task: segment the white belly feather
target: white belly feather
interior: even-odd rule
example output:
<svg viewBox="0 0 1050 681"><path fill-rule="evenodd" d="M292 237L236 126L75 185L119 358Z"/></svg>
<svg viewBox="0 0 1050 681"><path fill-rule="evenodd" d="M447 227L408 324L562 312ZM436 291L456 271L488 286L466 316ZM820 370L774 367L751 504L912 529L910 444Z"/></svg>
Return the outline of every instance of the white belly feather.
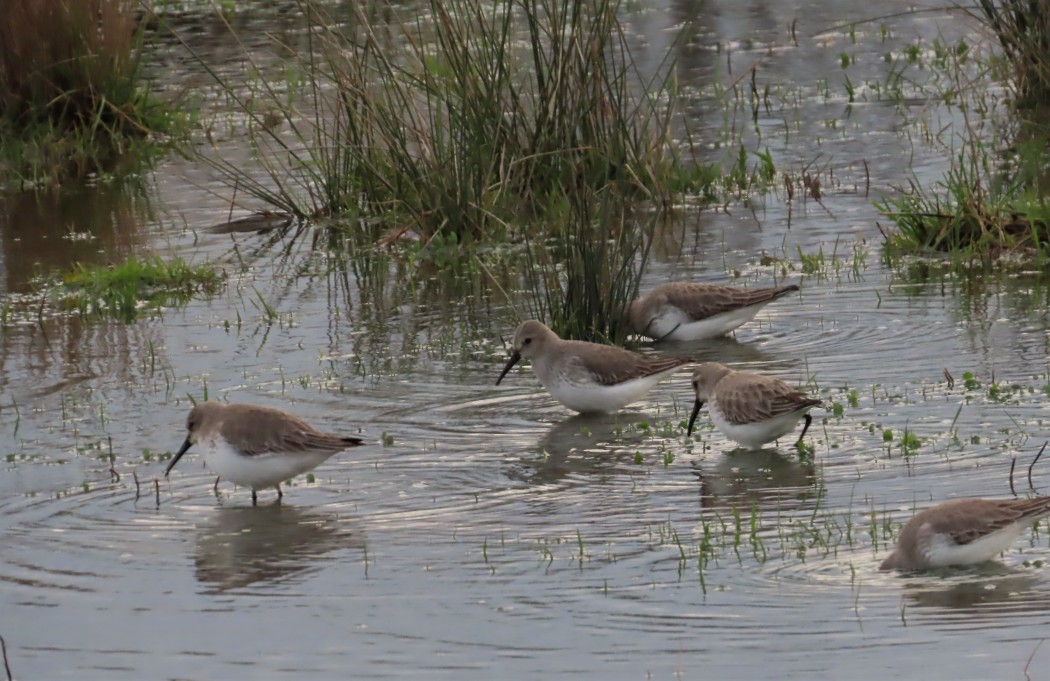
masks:
<svg viewBox="0 0 1050 681"><path fill-rule="evenodd" d="M799 421L803 417L804 411L798 411L782 414L770 419L743 424L731 423L727 421L718 406L716 401L712 400L710 404L710 416L713 424L730 439L750 449L759 449L765 444L781 437L794 430Z"/></svg>
<svg viewBox="0 0 1050 681"><path fill-rule="evenodd" d="M926 547L925 554L927 563L932 567L941 567L951 565L969 565L983 562L993 559L1011 546L1026 527L1019 523L1014 523L1002 530L992 533L966 544L958 544L948 536L943 534L934 534Z"/></svg>
<svg viewBox="0 0 1050 681"><path fill-rule="evenodd" d="M766 303L762 303L714 315L705 319L693 321L680 309L670 305L664 306L660 313L652 321L645 333L652 338L679 341L691 341L712 338L726 334L753 319Z"/></svg>
<svg viewBox="0 0 1050 681"><path fill-rule="evenodd" d="M661 380L678 368L674 367L653 375L637 378L610 385L599 383L579 372L569 375L560 370L563 365L552 365L546 362L533 360L533 369L540 381L552 396L565 407L581 413L605 413L614 412L625 406L641 399Z"/></svg>
<svg viewBox="0 0 1050 681"><path fill-rule="evenodd" d="M224 480L254 489L270 487L314 468L331 456L333 452L325 451L288 452L259 454L250 457L241 454L221 438L204 447L206 466L214 473Z"/></svg>

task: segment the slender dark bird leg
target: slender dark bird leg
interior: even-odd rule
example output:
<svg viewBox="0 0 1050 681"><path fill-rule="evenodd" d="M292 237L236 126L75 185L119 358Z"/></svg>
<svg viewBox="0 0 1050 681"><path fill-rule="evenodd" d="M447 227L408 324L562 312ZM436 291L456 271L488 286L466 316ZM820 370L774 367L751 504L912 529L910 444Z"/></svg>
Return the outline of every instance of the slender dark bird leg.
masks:
<svg viewBox="0 0 1050 681"><path fill-rule="evenodd" d="M808 413L804 415L805 423L804 427L796 445L802 444L804 437L810 426L812 421L812 416Z"/></svg>
<svg viewBox="0 0 1050 681"><path fill-rule="evenodd" d="M275 487L276 490L278 495L278 504L283 498L283 493L281 489L279 482Z"/></svg>
<svg viewBox="0 0 1050 681"><path fill-rule="evenodd" d="M257 493L255 489L252 489L252 500L253 506L257 506Z"/></svg>
<svg viewBox="0 0 1050 681"><path fill-rule="evenodd" d="M214 494L218 497L219 495L218 485L220 480L220 476L217 476L214 484L213 487Z"/></svg>

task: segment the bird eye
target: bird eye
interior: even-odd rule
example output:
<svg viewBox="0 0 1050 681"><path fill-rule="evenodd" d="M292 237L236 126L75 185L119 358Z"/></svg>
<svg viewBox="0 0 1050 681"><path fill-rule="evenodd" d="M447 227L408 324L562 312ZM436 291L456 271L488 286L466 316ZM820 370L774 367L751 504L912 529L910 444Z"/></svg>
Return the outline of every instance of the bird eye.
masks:
<svg viewBox="0 0 1050 681"><path fill-rule="evenodd" d="M528 345L531 344L532 339L530 338L525 338L523 342L524 345Z"/></svg>

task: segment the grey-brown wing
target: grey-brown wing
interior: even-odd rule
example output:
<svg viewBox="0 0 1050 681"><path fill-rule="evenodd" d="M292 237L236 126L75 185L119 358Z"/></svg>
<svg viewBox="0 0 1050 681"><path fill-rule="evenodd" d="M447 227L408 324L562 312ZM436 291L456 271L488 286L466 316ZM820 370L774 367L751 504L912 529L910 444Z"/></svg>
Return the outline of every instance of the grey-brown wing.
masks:
<svg viewBox="0 0 1050 681"><path fill-rule="evenodd" d="M676 358L644 355L613 346L590 345L587 352L577 356L578 363L592 376L595 381L603 385L615 385L631 379L650 376L692 362L687 358Z"/></svg>
<svg viewBox="0 0 1050 681"><path fill-rule="evenodd" d="M1021 513L1013 506L1013 500L963 499L945 503L923 512L921 518L917 517L933 531L950 536L959 545L968 544L1007 526L1021 518Z"/></svg>
<svg viewBox="0 0 1050 681"><path fill-rule="evenodd" d="M250 418L239 419L234 422L227 420L223 423L222 435L245 455L252 456L274 452L292 453L307 450L326 450L336 452L351 446L357 446L364 442L359 438L338 436L319 432L304 421L290 414L262 407L250 407Z"/></svg>
<svg viewBox="0 0 1050 681"><path fill-rule="evenodd" d="M1018 522L1033 521L1050 513L1050 497L1038 497L1031 499L1003 500L970 500L971 503L950 509L942 515L937 524L937 528L949 534L957 544L967 544Z"/></svg>
<svg viewBox="0 0 1050 681"><path fill-rule="evenodd" d="M762 303L766 303L791 291L799 289L797 285L778 287L748 289L700 284L685 284L677 286L670 287L663 292L668 303L679 308L694 320L704 319L719 314Z"/></svg>
<svg viewBox="0 0 1050 681"><path fill-rule="evenodd" d="M1009 510L1003 511L1009 508L990 500L973 500L974 504L948 509L937 518L936 522L930 522L933 529L946 533L958 544L965 545L977 540L1016 521L1020 515Z"/></svg>
<svg viewBox="0 0 1050 681"><path fill-rule="evenodd" d="M767 419L822 404L821 400L813 398L778 380L745 372L738 372L728 376L717 384L718 404L727 421L736 424L740 424Z"/></svg>

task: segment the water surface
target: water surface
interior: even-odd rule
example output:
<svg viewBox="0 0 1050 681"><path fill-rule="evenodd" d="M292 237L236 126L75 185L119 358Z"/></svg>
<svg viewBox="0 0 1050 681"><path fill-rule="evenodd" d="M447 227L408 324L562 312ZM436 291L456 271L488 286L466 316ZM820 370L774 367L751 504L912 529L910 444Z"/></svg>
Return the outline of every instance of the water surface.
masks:
<svg viewBox="0 0 1050 681"><path fill-rule="evenodd" d="M863 2L646 4L631 15L633 31L658 56L687 20L692 33L677 45L698 131L770 151L785 174L820 166L827 187L821 203L776 193L718 210L683 213L656 243L643 289L674 278L761 286L785 278L803 286L726 340L645 350L689 355L761 370L817 393L828 403L811 428L812 457L787 448L738 452L700 416L696 439L683 434L692 399L685 369L617 416L577 418L553 401L524 367L494 387L517 316L503 296L480 278L451 284L442 274L412 278L406 265L375 255L369 269L269 236L208 234L230 211L216 178L188 160L172 159L154 173L148 205L101 186L38 203L9 197L3 212L2 291L22 306L34 273L145 250L216 263L230 278L223 294L132 323L22 314L0 336L0 428L9 443L0 482L0 627L16 678L122 679L479 677L884 679L889 675L960 680L1022 677L1042 678L1047 652L1037 648L1050 621L1046 528L1017 542L997 566L910 577L877 572L889 534L915 508L962 495L1007 496L1011 457L1024 467L1047 435L1050 289L1033 273L979 284L907 277L882 263L874 197L911 177L934 182L948 166L944 150L922 141L923 132L956 121L957 112L920 101L846 101L840 54L855 56L847 75L858 85L886 80L884 57L920 40L973 34L965 19L937 11L858 26L856 44L844 24L871 16ZM165 458L181 444L189 399L204 396L287 408L325 430L364 435L373 445L340 455L288 485L282 506L265 490L253 509L248 490L219 486L193 453L164 481ZM731 97L715 100L712 83L731 85L753 63L776 100L755 119ZM227 43L201 38L203 46L232 69ZM822 252L826 265L804 274L801 255ZM712 143L710 158L733 157L738 144ZM250 159L235 131L222 145ZM260 32L281 26L279 14L258 19ZM901 446L904 431L921 438L917 450ZM888 15L912 6L891 2L878 10ZM187 69L175 81L208 80Z"/></svg>

